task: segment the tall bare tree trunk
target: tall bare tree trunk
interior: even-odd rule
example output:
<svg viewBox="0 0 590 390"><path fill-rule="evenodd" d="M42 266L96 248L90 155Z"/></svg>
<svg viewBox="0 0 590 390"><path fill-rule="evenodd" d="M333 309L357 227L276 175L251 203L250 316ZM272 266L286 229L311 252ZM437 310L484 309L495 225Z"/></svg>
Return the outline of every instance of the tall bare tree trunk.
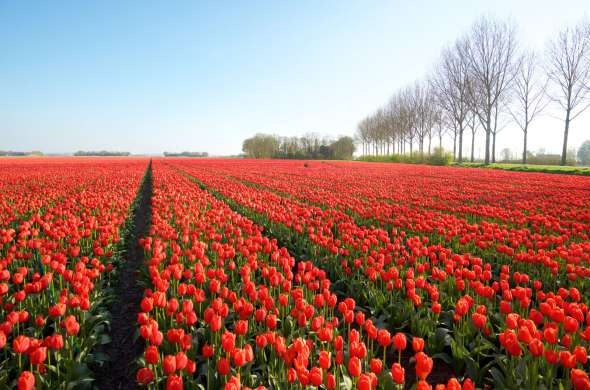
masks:
<svg viewBox="0 0 590 390"><path fill-rule="evenodd" d="M462 156L463 138L463 132L464 130L461 123L459 129L459 149L458 160L461 164L463 156L463 154Z"/></svg>
<svg viewBox="0 0 590 390"><path fill-rule="evenodd" d="M486 126L486 130L485 128L486 133L485 154L485 164L489 164L490 162L490 146L491 126L491 120L489 116L488 115Z"/></svg>
<svg viewBox="0 0 590 390"><path fill-rule="evenodd" d="M475 135L472 131L471 148L471 156L470 160L473 164L474 160L474 147Z"/></svg>
<svg viewBox="0 0 590 390"><path fill-rule="evenodd" d="M524 133L523 152L522 158L523 164L526 164L527 162L527 144L528 126L525 126Z"/></svg>
<svg viewBox="0 0 590 390"><path fill-rule="evenodd" d="M564 133L563 147L562 149L561 164L562 166L566 165L567 157L567 145L569 129L570 119L570 114L571 110L569 108L566 112L565 126Z"/></svg>
<svg viewBox="0 0 590 390"><path fill-rule="evenodd" d="M493 133L492 142L492 154L491 159L492 157L492 163L493 163L497 162L495 160L496 153L495 155L496 140L496 136L497 132L495 132Z"/></svg>

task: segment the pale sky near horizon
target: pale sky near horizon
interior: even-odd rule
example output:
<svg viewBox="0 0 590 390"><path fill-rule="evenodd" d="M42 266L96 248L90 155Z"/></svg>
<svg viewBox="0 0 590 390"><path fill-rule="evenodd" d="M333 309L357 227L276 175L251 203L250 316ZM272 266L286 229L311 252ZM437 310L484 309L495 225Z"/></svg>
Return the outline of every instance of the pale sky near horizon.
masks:
<svg viewBox="0 0 590 390"><path fill-rule="evenodd" d="M165 151L206 151L214 155L238 154L244 139L258 132L293 135L315 132L325 135L353 135L359 121L387 101L394 91L424 76L433 68L442 48L464 33L481 14L512 18L518 24L521 45L543 51L547 39L555 35L561 26L575 23L590 12L590 1L552 1L299 1L295 2L99 1L0 1L0 150L40 150L49 153L104 149L156 154ZM543 149L557 153L561 150L563 131L562 112L552 105L546 115L531 124L529 150ZM590 137L590 109L571 124L570 147L576 147ZM520 152L523 133L512 125L499 133L497 150L507 147ZM483 133L476 140L476 155L483 153Z"/></svg>

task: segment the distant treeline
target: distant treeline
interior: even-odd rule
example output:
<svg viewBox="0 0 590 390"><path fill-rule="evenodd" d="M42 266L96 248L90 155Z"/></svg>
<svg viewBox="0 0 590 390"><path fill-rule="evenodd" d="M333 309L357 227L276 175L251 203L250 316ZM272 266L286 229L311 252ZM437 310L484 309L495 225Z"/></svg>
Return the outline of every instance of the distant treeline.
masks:
<svg viewBox="0 0 590 390"><path fill-rule="evenodd" d="M131 154L128 152L106 151L102 150L104 151L78 151L74 153L74 156L128 156Z"/></svg>
<svg viewBox="0 0 590 390"><path fill-rule="evenodd" d="M557 154L535 153L527 150L526 158L527 164L536 165L561 165L561 155ZM510 151L502 150L501 155L499 162L503 163L518 164L522 164L522 159L519 158L513 155ZM576 159L576 155L575 151L570 149L566 156L566 160L565 165L571 166L575 166L577 162Z"/></svg>
<svg viewBox="0 0 590 390"><path fill-rule="evenodd" d="M210 155L206 152L192 152L184 151L186 152L177 153L165 152L163 153L165 157L189 157L204 158L209 156Z"/></svg>
<svg viewBox="0 0 590 390"><path fill-rule="evenodd" d="M0 149L0 156L42 156L43 154L42 152L38 151L25 152L11 151L1 151Z"/></svg>
<svg viewBox="0 0 590 390"><path fill-rule="evenodd" d="M258 134L253 137L246 139L243 143L243 151L247 157L254 158L293 159L320 159L351 160L355 149L354 141L351 137L345 136L334 139L326 137L321 137L316 134L308 134L301 137L283 137L275 135L263 134Z"/></svg>

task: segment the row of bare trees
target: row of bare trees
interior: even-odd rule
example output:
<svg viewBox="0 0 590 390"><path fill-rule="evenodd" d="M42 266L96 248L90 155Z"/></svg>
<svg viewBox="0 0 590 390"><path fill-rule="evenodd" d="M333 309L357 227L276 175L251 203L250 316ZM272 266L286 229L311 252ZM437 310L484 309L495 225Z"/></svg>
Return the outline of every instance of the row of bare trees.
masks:
<svg viewBox="0 0 590 390"><path fill-rule="evenodd" d="M558 108L564 123L561 163L565 164L570 123L590 106L590 24L586 18L574 26L567 26L548 42L544 55L522 48L518 40L516 27L513 22L482 16L466 34L442 50L440 59L428 77L396 92L387 104L362 120L358 125L356 138L364 154L404 154L408 152L431 153L433 139L441 147L443 136L448 134L453 140L454 158L461 162L465 159L463 144L466 130L471 134L471 161L474 160L474 144L479 128L485 136L485 163L495 162L497 134L512 121L523 133L523 163L526 163L528 138L531 124L551 103Z"/></svg>

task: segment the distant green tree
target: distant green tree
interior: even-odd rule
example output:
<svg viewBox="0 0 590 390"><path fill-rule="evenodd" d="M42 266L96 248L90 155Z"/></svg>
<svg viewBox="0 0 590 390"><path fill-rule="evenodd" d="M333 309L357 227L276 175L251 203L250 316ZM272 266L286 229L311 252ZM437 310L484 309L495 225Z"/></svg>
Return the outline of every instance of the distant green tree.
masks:
<svg viewBox="0 0 590 390"><path fill-rule="evenodd" d="M129 152L125 152L111 151L101 150L103 151L78 151L74 153L74 156L100 156L104 157L109 156L129 156L130 154Z"/></svg>
<svg viewBox="0 0 590 390"><path fill-rule="evenodd" d="M580 147L577 153L578 160L579 160L582 165L590 165L590 140L586 140Z"/></svg>
<svg viewBox="0 0 590 390"><path fill-rule="evenodd" d="M243 141L242 149L246 156L252 158L297 159L320 159L327 160L331 159L346 160L352 159L355 150L355 146L353 138L347 136L343 136L335 140L327 138L323 138L316 134L312 133L297 137L280 137L275 135L261 134L256 135Z"/></svg>
<svg viewBox="0 0 590 390"><path fill-rule="evenodd" d="M331 148L327 145L320 145L319 150L319 158L325 160L334 158L333 157L333 156Z"/></svg>
<svg viewBox="0 0 590 390"><path fill-rule="evenodd" d="M264 134L258 134L253 137L244 140L242 148L247 157L267 159L275 157L279 151L279 140L277 136Z"/></svg>
<svg viewBox="0 0 590 390"><path fill-rule="evenodd" d="M351 160L355 149L354 139L348 136L344 136L330 144L331 155L333 159L340 160Z"/></svg>

